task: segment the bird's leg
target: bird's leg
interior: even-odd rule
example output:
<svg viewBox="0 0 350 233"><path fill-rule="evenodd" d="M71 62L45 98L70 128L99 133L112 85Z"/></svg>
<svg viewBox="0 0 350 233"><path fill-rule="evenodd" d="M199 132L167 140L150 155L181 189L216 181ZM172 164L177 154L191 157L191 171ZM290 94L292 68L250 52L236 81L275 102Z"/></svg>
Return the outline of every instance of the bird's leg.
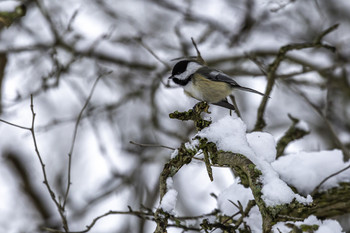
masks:
<svg viewBox="0 0 350 233"><path fill-rule="evenodd" d="M232 95L230 95L230 99L231 99L233 105L234 105L237 116L241 118L241 115L235 100L235 97Z"/></svg>

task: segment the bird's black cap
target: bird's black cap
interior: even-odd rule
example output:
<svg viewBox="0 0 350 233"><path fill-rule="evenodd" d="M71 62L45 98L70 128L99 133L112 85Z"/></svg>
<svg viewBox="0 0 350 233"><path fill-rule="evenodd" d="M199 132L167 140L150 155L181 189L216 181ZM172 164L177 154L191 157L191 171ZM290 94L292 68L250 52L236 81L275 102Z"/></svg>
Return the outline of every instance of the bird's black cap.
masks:
<svg viewBox="0 0 350 233"><path fill-rule="evenodd" d="M175 75L180 74L186 71L187 66L189 62L192 62L189 60L183 60L178 62L174 65L174 66L172 70L172 75L171 77Z"/></svg>

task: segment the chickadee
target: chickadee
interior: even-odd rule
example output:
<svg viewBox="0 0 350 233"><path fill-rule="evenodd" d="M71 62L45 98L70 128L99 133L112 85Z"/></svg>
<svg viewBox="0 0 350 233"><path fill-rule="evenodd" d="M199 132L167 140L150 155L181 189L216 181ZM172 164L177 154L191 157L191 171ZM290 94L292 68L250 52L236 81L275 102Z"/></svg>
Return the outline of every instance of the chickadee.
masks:
<svg viewBox="0 0 350 233"><path fill-rule="evenodd" d="M245 91L252 92L264 96L264 94L253 89L241 86L229 76L218 70L210 68L199 63L193 60L181 60L175 64L172 70L172 75L168 78L173 80L177 84L183 87L185 93L189 96L198 100L207 102L216 105L237 111L233 105L229 103L226 98L231 95L234 89L239 89Z"/></svg>

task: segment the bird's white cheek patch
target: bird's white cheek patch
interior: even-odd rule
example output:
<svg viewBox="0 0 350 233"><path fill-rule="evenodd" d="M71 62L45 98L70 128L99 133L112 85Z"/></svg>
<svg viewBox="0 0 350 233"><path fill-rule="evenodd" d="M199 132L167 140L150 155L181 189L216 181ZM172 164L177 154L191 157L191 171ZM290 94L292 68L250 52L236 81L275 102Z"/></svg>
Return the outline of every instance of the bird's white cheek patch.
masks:
<svg viewBox="0 0 350 233"><path fill-rule="evenodd" d="M197 63L193 62L190 62L187 67L185 72L182 73L177 75L174 75L175 77L181 80L185 80L186 79L191 75L195 73L198 69L202 67L202 66Z"/></svg>

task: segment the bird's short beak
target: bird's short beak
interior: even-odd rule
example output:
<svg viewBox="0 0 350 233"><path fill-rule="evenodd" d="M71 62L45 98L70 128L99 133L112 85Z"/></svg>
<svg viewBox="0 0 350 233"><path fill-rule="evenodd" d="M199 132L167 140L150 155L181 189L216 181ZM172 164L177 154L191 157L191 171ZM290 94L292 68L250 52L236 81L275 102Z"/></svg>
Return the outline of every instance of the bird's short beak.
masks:
<svg viewBox="0 0 350 233"><path fill-rule="evenodd" d="M174 77L175 76L171 76L167 79L173 79Z"/></svg>

